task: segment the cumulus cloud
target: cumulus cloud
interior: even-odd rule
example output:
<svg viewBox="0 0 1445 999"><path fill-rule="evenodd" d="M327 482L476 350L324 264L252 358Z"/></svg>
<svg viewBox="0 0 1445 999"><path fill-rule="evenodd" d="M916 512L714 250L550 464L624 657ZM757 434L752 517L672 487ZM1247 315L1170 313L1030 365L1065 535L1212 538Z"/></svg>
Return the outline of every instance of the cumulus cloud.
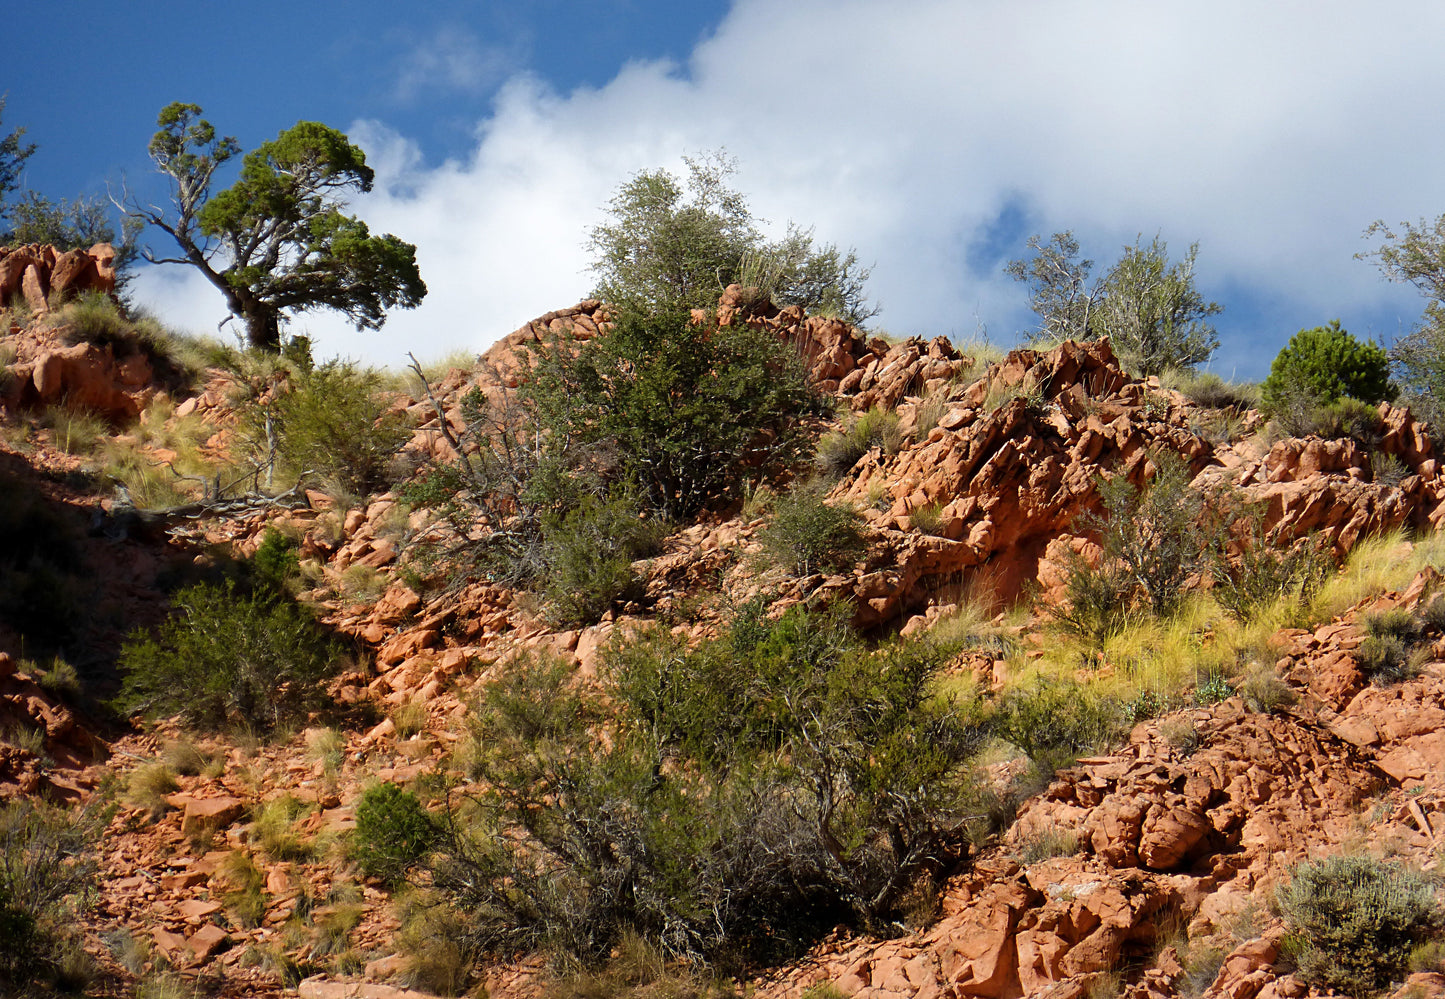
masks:
<svg viewBox="0 0 1445 999"><path fill-rule="evenodd" d="M1371 266L1352 259L1370 219L1413 219L1445 212L1444 148L1433 104L1445 73L1433 49L1445 26L1445 6L1422 0L1367 7L1345 1L1188 4L901 0L884 8L872 2L739 0L714 33L696 47L687 63L629 63L605 86L558 94L534 76L515 76L500 88L468 158L430 166L406 134L369 121L350 127L378 169L377 190L356 205L372 227L415 242L431 295L419 310L395 313L382 332L357 334L323 314L301 318L326 351L395 364L406 354L481 349L534 315L578 301L591 285L583 242L617 185L640 168L682 169L681 155L725 146L741 163L735 181L777 233L790 218L876 262L871 289L885 307L878 322L897 333L972 335L984 323L995 342L1009 343L1029 319L1022 290L1000 273L1029 233L1074 228L1089 255L1106 264L1136 235L1160 233L1178 253L1198 239L1200 286L1226 306L1219 370L1258 377L1294 330L1340 315L1351 329L1394 332L1394 317L1419 314L1413 293L1383 284ZM214 326L220 305L197 292L170 299L164 311L196 327ZM155 295L156 278L140 280L141 296Z"/></svg>

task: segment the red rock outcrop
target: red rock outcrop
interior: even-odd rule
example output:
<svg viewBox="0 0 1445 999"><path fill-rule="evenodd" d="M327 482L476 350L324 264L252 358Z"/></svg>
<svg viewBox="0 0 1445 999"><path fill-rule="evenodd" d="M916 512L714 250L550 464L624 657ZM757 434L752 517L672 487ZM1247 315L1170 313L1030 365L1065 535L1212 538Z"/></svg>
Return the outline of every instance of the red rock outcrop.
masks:
<svg viewBox="0 0 1445 999"><path fill-rule="evenodd" d="M116 252L112 244L100 243L87 250L57 251L54 246L29 244L13 247L0 247L0 303L8 304L16 294L23 295L29 308L36 313L48 312L51 304L83 291L92 290L114 295L116 279L114 264Z"/></svg>

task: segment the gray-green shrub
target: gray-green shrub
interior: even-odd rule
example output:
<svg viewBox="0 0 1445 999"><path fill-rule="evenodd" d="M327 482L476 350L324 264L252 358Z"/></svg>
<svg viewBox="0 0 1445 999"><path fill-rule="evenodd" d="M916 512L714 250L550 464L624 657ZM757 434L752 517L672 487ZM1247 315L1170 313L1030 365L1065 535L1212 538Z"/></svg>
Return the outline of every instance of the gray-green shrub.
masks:
<svg viewBox="0 0 1445 999"><path fill-rule="evenodd" d="M1333 988L1352 996L1368 996L1388 987L1406 973L1412 949L1445 926L1445 917L1435 899L1435 885L1431 879L1396 863L1355 856L1336 856L1317 862L1303 862L1293 869L1290 882L1278 890L1277 901L1292 934L1289 943L1301 978L1311 984Z"/></svg>

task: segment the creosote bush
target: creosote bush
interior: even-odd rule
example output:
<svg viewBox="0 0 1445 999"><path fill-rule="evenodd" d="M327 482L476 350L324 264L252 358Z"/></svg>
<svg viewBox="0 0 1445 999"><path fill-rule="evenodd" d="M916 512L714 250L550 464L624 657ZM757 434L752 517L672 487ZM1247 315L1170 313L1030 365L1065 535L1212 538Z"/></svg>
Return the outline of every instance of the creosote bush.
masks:
<svg viewBox="0 0 1445 999"><path fill-rule="evenodd" d="M1293 868L1291 881L1278 891L1278 903L1293 936L1288 940L1302 978L1310 984L1333 988L1352 996L1369 996L1386 988L1406 973L1412 950L1445 926L1445 916L1435 899L1435 885L1430 878L1393 863L1359 856L1336 856L1317 862L1302 863Z"/></svg>
<svg viewBox="0 0 1445 999"><path fill-rule="evenodd" d="M321 682L333 672L339 659L336 647L307 610L289 598L261 586L248 593L228 580L224 586L202 583L179 590L173 597L175 613L150 636L134 632L121 649L120 660L125 676L118 702L127 711L178 713L190 724L207 730L239 725L267 731L290 719L300 717L323 698Z"/></svg>
<svg viewBox="0 0 1445 999"><path fill-rule="evenodd" d="M478 946L493 953L542 948L563 960L595 967L631 932L669 957L725 963L793 954L842 920L886 933L920 877L942 876L959 855L964 803L974 791L966 761L981 736L953 706L934 695L931 684L948 651L918 643L869 650L848 631L841 612L810 612L798 606L772 621L754 604L720 637L693 648L662 628L607 647L601 659L602 692L570 686L565 665L522 661L490 689L474 715L472 770L480 790L471 804L455 807L431 861L433 883L470 917Z"/></svg>

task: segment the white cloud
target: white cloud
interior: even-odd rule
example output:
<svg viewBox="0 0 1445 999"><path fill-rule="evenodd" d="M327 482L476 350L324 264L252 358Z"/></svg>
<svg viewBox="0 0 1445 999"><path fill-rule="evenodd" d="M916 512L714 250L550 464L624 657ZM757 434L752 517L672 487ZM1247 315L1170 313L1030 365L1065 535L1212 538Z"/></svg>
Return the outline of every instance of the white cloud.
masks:
<svg viewBox="0 0 1445 999"><path fill-rule="evenodd" d="M694 51L687 66L633 62L604 87L559 94L525 75L504 85L468 159L428 168L406 137L362 121L350 129L378 169L377 191L357 204L373 227L415 242L431 295L418 311L396 313L380 333L354 333L324 314L302 318L326 350L394 364L410 349L424 355L460 347L478 350L537 314L573 303L590 287L582 241L617 185L637 169L681 166L681 154L724 146L741 161L737 183L778 230L791 217L876 262L872 289L886 308L878 321L894 332L971 334L981 319L1003 343L1027 320L1021 291L991 266L973 273L965 257L1005 204L1023 204L1033 232L1073 227L1093 257L1107 263L1134 234L1160 232L1178 250L1199 239L1201 285L1226 306L1221 368L1258 376L1293 330L1341 315L1349 326L1420 311L1411 293L1382 284L1372 267L1351 259L1371 218L1415 219L1445 211L1445 145L1435 105L1445 77L1435 49L1445 27L1445 5L1419 0L1369 6L1343 1L1191 4L985 0L894 3L740 0L715 32ZM213 326L222 307L214 292L168 299L163 311L194 327ZM139 294L161 301L154 278L145 276ZM1231 292L1256 304L1231 314Z"/></svg>

